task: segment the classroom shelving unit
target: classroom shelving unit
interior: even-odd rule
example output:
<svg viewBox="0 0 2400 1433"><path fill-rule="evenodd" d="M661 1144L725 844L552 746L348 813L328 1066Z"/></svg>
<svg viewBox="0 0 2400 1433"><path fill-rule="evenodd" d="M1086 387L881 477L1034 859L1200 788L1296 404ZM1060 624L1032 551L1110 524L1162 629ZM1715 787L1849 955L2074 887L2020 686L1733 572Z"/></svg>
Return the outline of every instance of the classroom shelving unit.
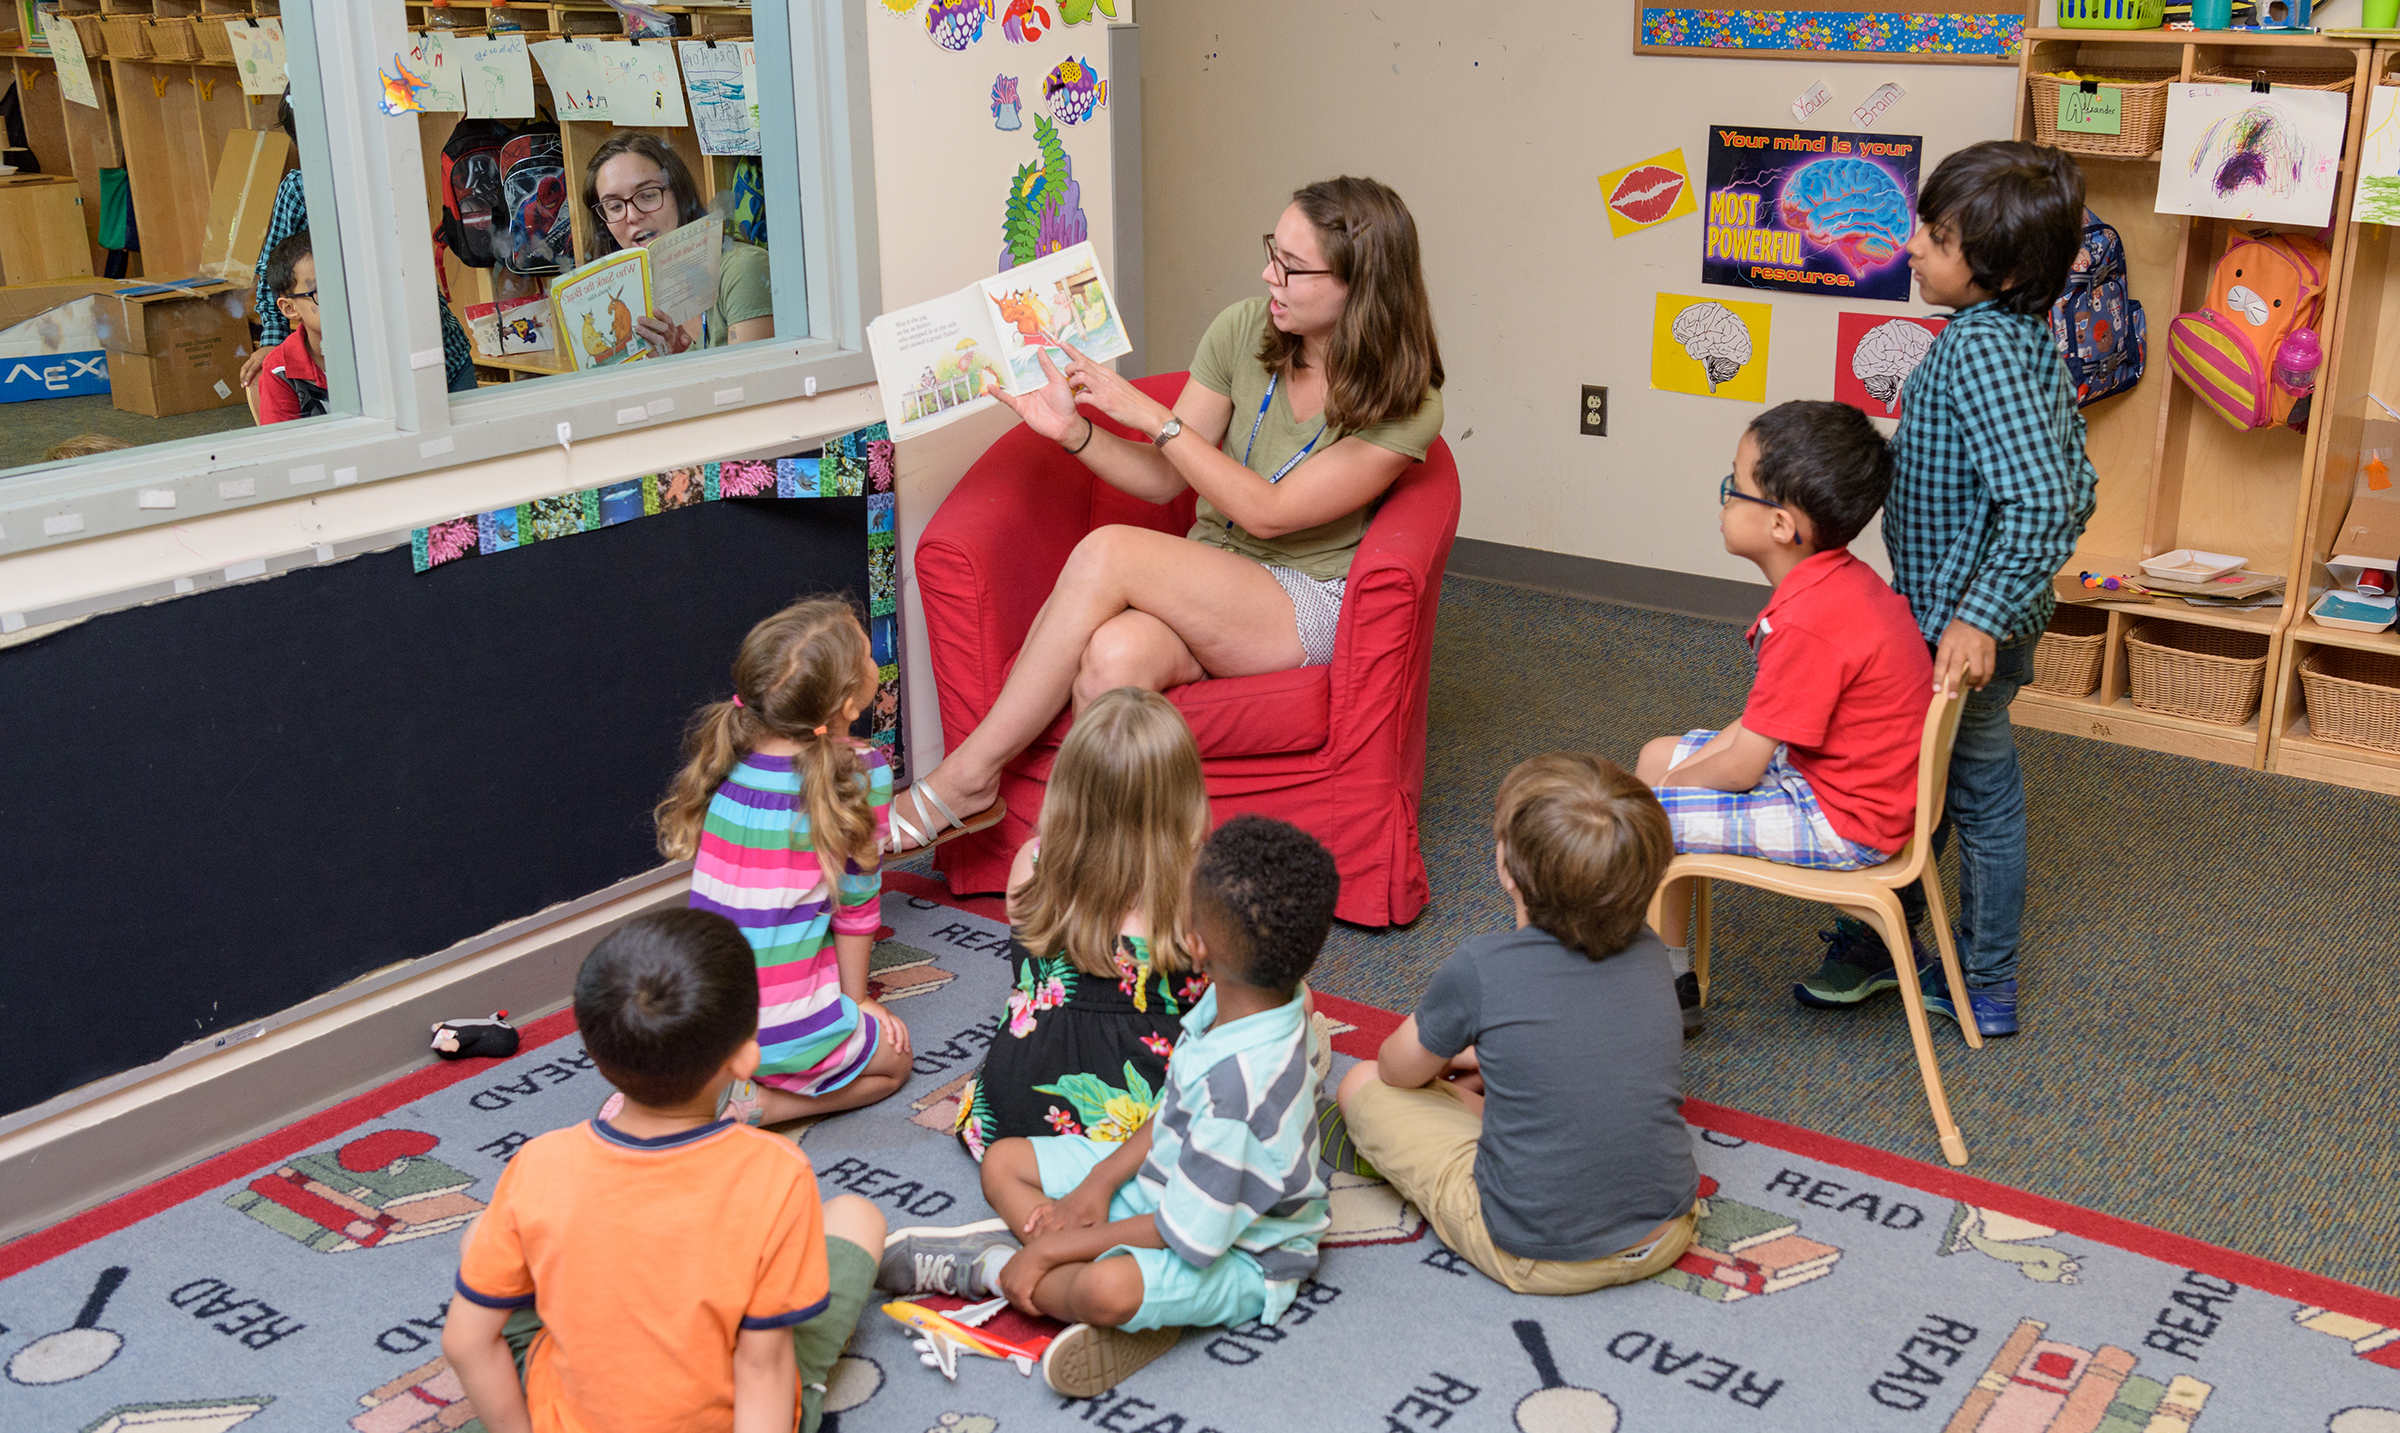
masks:
<svg viewBox="0 0 2400 1433"><path fill-rule="evenodd" d="M2285 605L2249 611L2194 607L2177 601L2100 603L2109 620L2100 686L2082 698L2023 689L2011 709L2022 725L2196 757L2400 792L2400 759L2308 738L2296 662L2313 644L2359 645L2307 619L2312 559L2321 558L2345 509L2364 415L2366 372L2389 373L2398 362L2388 350L2400 335L2400 250L2383 227L2349 223L2369 88L2391 68L2373 41L2303 34L2031 29L2022 48L2016 124L2018 138L2035 137L2028 78L2039 73L2229 75L2302 83L2344 73L2351 79L2350 105L2332 226L2324 232L2332 264L2319 330L2329 349L2310 430L2234 430L2173 377L2167 357L2167 325L2174 315L2200 307L2229 236L2273 225L2155 213L2161 156L2076 155L2086 178L2088 204L2124 238L2131 294L2146 310L2149 347L2145 376L2135 388L2084 410L2099 484L2096 512L2063 572L2138 573L2138 560L2184 546L2242 555L2252 571L2286 577ZM2266 691L2258 714L2236 727L2134 708L2130 699L2125 638L2145 618L2255 633L2267 642ZM2400 650L2388 632L2372 641Z"/></svg>
<svg viewBox="0 0 2400 1433"><path fill-rule="evenodd" d="M465 36L522 32L529 43L562 36L624 37L623 18L601 0L450 0L404 0L410 30ZM545 292L546 279L513 275L501 269L473 269L437 246L451 306L464 326L468 307L533 298ZM606 122L568 121L560 124L565 173L572 193L572 235L578 263L598 256L593 241L597 220L581 203L581 176L590 153L622 129ZM752 33L751 12L746 6L651 5L647 7L677 17L679 38L748 38ZM705 204L732 183L732 159L703 155L694 129L688 126L646 129L675 151L691 171ZM441 151L465 116L458 113L425 113L419 119L429 212L438 218L442 210ZM500 382L552 376L565 370L526 358L493 360L478 353L477 364L488 382ZM555 118L539 57L532 61L537 112L544 119Z"/></svg>

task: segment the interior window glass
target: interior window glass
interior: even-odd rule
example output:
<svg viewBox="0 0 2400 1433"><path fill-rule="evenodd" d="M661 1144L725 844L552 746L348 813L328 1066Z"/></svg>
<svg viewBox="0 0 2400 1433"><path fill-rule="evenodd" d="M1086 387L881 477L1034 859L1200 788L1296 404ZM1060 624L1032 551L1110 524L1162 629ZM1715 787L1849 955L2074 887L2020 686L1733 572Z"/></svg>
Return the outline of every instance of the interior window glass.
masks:
<svg viewBox="0 0 2400 1433"><path fill-rule="evenodd" d="M753 27L786 24L787 0L759 0L752 6L613 7L599 0L528 4L408 4L414 63L427 84L419 125L443 302L466 336L475 384L489 387L673 358L776 336L764 194L769 183L796 184L796 175L764 173Z"/></svg>
<svg viewBox="0 0 2400 1433"><path fill-rule="evenodd" d="M44 0L0 13L7 94L0 102L6 149L0 164L0 424L0 470L71 459L103 464L109 452L358 410L335 226L311 223L311 199L330 206L328 176L304 175L300 151L327 152L314 85L291 88L282 26L308 10L306 0L159 0L140 6L81 0Z"/></svg>

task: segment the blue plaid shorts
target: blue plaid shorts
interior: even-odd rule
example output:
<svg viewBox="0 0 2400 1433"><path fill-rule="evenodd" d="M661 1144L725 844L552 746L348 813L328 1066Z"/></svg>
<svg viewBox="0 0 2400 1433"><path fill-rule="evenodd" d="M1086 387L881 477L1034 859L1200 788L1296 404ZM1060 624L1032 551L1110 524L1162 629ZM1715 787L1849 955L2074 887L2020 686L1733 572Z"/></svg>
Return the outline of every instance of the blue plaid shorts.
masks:
<svg viewBox="0 0 2400 1433"><path fill-rule="evenodd" d="M1750 856L1801 867L1843 871L1864 869L1887 862L1892 854L1846 840L1830 824L1809 781L1789 762L1786 749L1779 744L1759 785L1748 792L1728 792L1699 787L1661 786L1656 792L1670 820L1677 852ZM1699 752L1718 733L1694 729L1679 739L1671 761L1677 765Z"/></svg>

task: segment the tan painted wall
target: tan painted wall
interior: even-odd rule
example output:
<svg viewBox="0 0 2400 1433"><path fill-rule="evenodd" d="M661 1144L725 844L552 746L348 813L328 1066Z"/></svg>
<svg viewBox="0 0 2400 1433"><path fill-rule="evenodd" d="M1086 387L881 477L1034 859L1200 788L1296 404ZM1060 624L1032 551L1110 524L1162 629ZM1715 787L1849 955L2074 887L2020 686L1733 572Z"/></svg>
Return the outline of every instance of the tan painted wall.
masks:
<svg viewBox="0 0 2400 1433"><path fill-rule="evenodd" d="M1896 81L1909 93L1874 129L1925 137L1929 163L1964 144L2009 133L2015 80L2008 68L1635 57L1631 5L1583 0L1517 0L1473 7L1422 0L1292 4L1250 0L1144 0L1145 220L1150 366L1179 368L1222 306L1260 290L1258 247L1294 187L1336 173L1370 174L1406 197L1420 227L1446 368L1446 430L1465 484L1462 536L1645 566L1753 581L1757 570L1720 549L1713 489L1756 405L1649 390L1649 330L1655 293L1741 294L1698 286L1701 222L1695 216L1620 240L1611 240L1596 176L1679 145L1700 180L1709 123L1791 124L1790 101L1820 78L1836 96L1811 124L1851 130L1850 110L1881 82ZM1930 310L1776 295L1767 401L1830 396L1836 311L1926 312ZM1610 437L1589 439L1574 432L1581 383L1610 388Z"/></svg>

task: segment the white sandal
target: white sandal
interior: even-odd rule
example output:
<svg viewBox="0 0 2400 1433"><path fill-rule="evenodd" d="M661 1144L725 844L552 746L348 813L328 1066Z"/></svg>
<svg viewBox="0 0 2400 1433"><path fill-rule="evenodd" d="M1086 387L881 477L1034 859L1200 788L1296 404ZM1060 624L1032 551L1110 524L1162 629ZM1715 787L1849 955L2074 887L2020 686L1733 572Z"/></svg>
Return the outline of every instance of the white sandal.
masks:
<svg viewBox="0 0 2400 1433"><path fill-rule="evenodd" d="M891 828L909 844L904 848L887 839L884 848L887 854L907 854L930 849L940 843L995 826L1008 813L1004 800L997 799L970 818L962 820L925 779L917 781L894 798L888 817ZM910 801L915 819L914 823L902 814L902 801ZM926 809L929 800L933 811Z"/></svg>

